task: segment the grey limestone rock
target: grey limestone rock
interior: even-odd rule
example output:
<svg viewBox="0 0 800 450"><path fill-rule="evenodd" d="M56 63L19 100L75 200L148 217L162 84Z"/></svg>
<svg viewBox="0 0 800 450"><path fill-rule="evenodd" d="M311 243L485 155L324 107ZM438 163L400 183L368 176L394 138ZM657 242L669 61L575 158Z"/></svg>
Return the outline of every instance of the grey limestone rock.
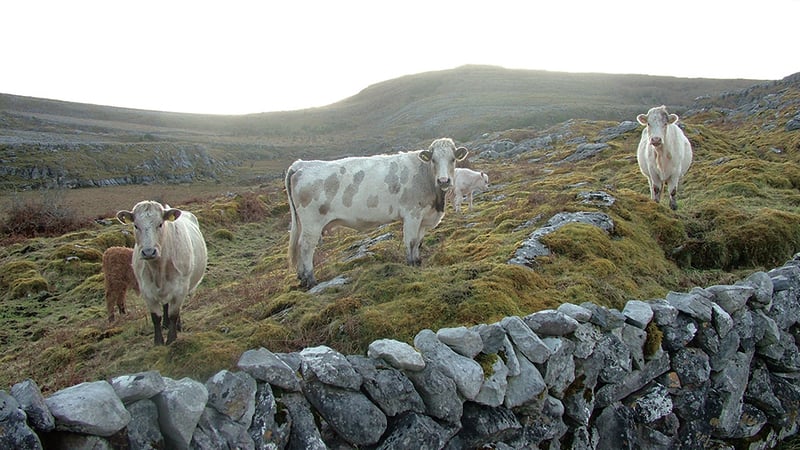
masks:
<svg viewBox="0 0 800 450"><path fill-rule="evenodd" d="M285 448L289 450L327 450L328 448L324 441L316 424L314 415L308 402L302 394L290 392L283 395L280 400L281 408L285 409L290 418L291 422L290 435L287 444Z"/></svg>
<svg viewBox="0 0 800 450"><path fill-rule="evenodd" d="M533 331L527 326L523 320L516 316L512 316L502 319L501 324L506 332L517 351L521 353L531 361L538 364L544 363L550 355L551 351Z"/></svg>
<svg viewBox="0 0 800 450"><path fill-rule="evenodd" d="M571 317L576 320L580 323L584 323L588 322L591 318L592 313L588 309L581 306L570 303L563 303L557 307L557 311L561 312Z"/></svg>
<svg viewBox="0 0 800 450"><path fill-rule="evenodd" d="M437 338L457 353L468 358L473 358L483 350L483 342L479 333L462 326L463 327L441 328L436 333Z"/></svg>
<svg viewBox="0 0 800 450"><path fill-rule="evenodd" d="M0 447L11 449L28 449L35 450L44 448L38 436L33 430L29 428L26 422L26 415L20 405L15 398L4 391L0 391Z"/></svg>
<svg viewBox="0 0 800 450"><path fill-rule="evenodd" d="M362 381L360 376L355 370L345 356L327 346L319 346L303 349L300 354L302 358L301 371L306 382L317 380L325 384L352 390L359 390Z"/></svg>
<svg viewBox="0 0 800 450"><path fill-rule="evenodd" d="M508 385L504 402L504 406L508 408L513 408L521 406L536 399L547 387L543 377L535 365L524 356L519 356L520 369L519 375L508 377Z"/></svg>
<svg viewBox="0 0 800 450"><path fill-rule="evenodd" d="M472 400L477 396L483 382L484 376L483 371L479 364L474 360L461 355L455 352L439 340L434 332L426 329L419 332L413 341L415 345L426 359L426 365L433 365L439 368L441 372L454 380L459 392L465 399Z"/></svg>
<svg viewBox="0 0 800 450"><path fill-rule="evenodd" d="M35 381L27 379L12 386L9 393L16 399L20 406L25 412L27 416L27 420L33 429L39 432L51 432L55 427L55 420L47 406L45 399Z"/></svg>
<svg viewBox="0 0 800 450"><path fill-rule="evenodd" d="M630 324L635 326L641 329L645 329L652 319L654 314L652 309L648 303L637 300L629 300L623 308L622 314L626 317L626 321Z"/></svg>
<svg viewBox="0 0 800 450"><path fill-rule="evenodd" d="M367 355L372 358L385 360L396 369L416 371L422 370L425 366L425 362L422 356L414 348L407 344L402 342L390 339L380 339L372 342L369 346Z"/></svg>
<svg viewBox="0 0 800 450"><path fill-rule="evenodd" d="M540 336L565 336L573 333L578 326L579 322L570 316L562 312L554 310L542 310L524 317L523 320L528 327L536 334Z"/></svg>
<svg viewBox="0 0 800 450"><path fill-rule="evenodd" d="M158 419L158 410L154 402L149 399L143 399L125 405L131 415L131 419L127 427L128 443L132 450L153 450L165 448L164 438L160 430Z"/></svg>
<svg viewBox="0 0 800 450"><path fill-rule="evenodd" d="M351 444L358 447L376 444L387 428L387 419L383 412L359 390L352 390L316 381L304 383L303 392L310 403L314 408L336 432L339 436Z"/></svg>
<svg viewBox="0 0 800 450"><path fill-rule="evenodd" d="M276 355L263 347L258 349L247 350L240 357L237 364L238 368L246 372L259 381L263 381L290 391L300 391L300 386L296 372L289 365Z"/></svg>
<svg viewBox="0 0 800 450"><path fill-rule="evenodd" d="M131 418L130 414L126 409L110 384L104 380L94 382L86 382L61 390L46 398L46 403L55 419L57 430L96 435L106 437L113 435L126 426Z"/></svg>
<svg viewBox="0 0 800 450"><path fill-rule="evenodd" d="M485 379L478 394L474 400L477 403L493 407L499 406L503 404L507 390L509 370L501 357L495 355L495 358L490 369L491 371Z"/></svg>
<svg viewBox="0 0 800 450"><path fill-rule="evenodd" d="M257 386L255 379L245 372L231 372L227 370L222 370L210 378L205 385L208 392L208 400L207 404L218 412L225 415L232 420L246 426L250 426L255 410L255 401Z"/></svg>
<svg viewBox="0 0 800 450"><path fill-rule="evenodd" d="M453 433L452 428L443 426L429 416L416 413L410 413L403 416L391 426L387 432L387 436L376 450L441 450L450 439Z"/></svg>
<svg viewBox="0 0 800 450"><path fill-rule="evenodd" d="M208 392L204 384L189 378L183 378L179 380L174 380L164 377L166 388L152 398L158 409L159 424L167 445L172 448L179 449L188 449L195 429L204 411L208 398Z"/></svg>
<svg viewBox="0 0 800 450"><path fill-rule="evenodd" d="M426 407L426 414L432 417L452 424L459 423L463 408L463 401L458 393L458 389L454 380L443 373L437 366L427 365L423 370L407 373L415 388L422 398Z"/></svg>
<svg viewBox="0 0 800 450"><path fill-rule="evenodd" d="M378 360L359 356L349 356L348 359L362 378L362 386L371 400L388 416L393 417L407 412L424 413L425 407L423 400L415 389L409 378L401 371Z"/></svg>
<svg viewBox="0 0 800 450"><path fill-rule="evenodd" d="M160 374L156 371L149 371L128 375L124 375L112 378L110 382L118 397L126 404L135 402L139 400L151 398L160 392L165 388L165 383Z"/></svg>

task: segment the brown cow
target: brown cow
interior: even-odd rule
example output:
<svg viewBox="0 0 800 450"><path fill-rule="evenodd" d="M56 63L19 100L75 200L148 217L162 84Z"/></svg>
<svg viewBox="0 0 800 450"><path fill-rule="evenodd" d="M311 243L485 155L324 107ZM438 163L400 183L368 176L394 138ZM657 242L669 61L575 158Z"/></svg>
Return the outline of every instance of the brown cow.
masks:
<svg viewBox="0 0 800 450"><path fill-rule="evenodd" d="M108 248L103 254L102 263L102 271L104 275L105 297L109 322L115 321L115 306L118 308L120 315L125 314L126 300L126 294L129 289L133 289L139 294L138 284L135 277L132 266L132 257L133 249L125 247L120 247L117 246Z"/></svg>

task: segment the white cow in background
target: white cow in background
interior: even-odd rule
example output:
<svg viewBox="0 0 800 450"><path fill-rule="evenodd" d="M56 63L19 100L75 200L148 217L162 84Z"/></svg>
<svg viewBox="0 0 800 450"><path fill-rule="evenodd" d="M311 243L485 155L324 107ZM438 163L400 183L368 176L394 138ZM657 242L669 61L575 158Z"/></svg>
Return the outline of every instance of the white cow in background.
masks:
<svg viewBox="0 0 800 450"><path fill-rule="evenodd" d="M454 209L456 212L460 212L460 206L465 195L467 197L470 211L473 207L473 194L476 192L483 192L489 188L489 180L488 175L484 172L479 172L465 168L455 168L455 179L454 188L451 192Z"/></svg>
<svg viewBox="0 0 800 450"><path fill-rule="evenodd" d="M637 121L644 126L638 148L637 159L641 171L648 179L652 201L660 202L663 187L665 183L670 196L670 209L677 210L676 194L680 178L687 172L692 162L693 156L691 145L681 129L677 125L679 118L676 114L669 114L664 105L650 109L647 114L638 114Z"/></svg>
<svg viewBox="0 0 800 450"><path fill-rule="evenodd" d="M379 155L367 157L350 157L332 161L296 161L288 169L285 182L291 216L291 224L288 253L290 264L297 270L297 276L303 287L311 287L316 284L313 262L315 249L322 234L338 226L362 230L401 220L403 224L403 237L407 254L407 262L412 265L420 265L420 245L426 231L438 225L444 215L445 195L452 188L456 161L464 159L469 151L463 147L457 147L450 138L434 140L428 149L389 155Z"/></svg>

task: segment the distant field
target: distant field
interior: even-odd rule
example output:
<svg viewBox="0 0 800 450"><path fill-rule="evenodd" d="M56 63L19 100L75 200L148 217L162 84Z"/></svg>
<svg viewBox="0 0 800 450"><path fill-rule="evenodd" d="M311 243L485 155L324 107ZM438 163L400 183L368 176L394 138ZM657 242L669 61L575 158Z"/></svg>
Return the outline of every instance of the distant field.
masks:
<svg viewBox="0 0 800 450"><path fill-rule="evenodd" d="M204 201L231 193L239 193L259 190L258 186L209 183L197 183L195 184L167 185L163 184L153 185L137 185L96 188L14 192L0 192L0 215L5 214L15 201L20 202L32 201L46 203L57 202L66 206L80 218L92 219L114 217L117 211L123 209L130 209L140 200L155 200L178 206Z"/></svg>

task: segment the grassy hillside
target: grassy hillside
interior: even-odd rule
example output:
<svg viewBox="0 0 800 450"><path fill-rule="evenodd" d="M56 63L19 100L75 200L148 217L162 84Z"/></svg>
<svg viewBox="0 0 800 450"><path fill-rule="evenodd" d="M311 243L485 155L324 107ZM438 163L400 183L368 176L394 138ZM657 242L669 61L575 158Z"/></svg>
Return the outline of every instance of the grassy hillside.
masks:
<svg viewBox="0 0 800 450"><path fill-rule="evenodd" d="M755 80L717 80L625 75L580 74L505 69L485 66L466 66L455 69L408 76L376 84L354 96L325 107L296 111L263 113L239 116L193 115L106 107L0 94L0 189L8 191L36 188L56 179L62 186L89 185L98 180L119 179L132 175L139 177L134 183L176 181L237 183L259 181L265 173L278 173L296 158L330 158L353 154L372 154L418 147L443 134L464 142L476 139L484 133L512 128L545 128L569 119L626 120L655 104L666 104L680 112L692 106L695 97L737 90L755 84ZM191 171L184 165L170 163L183 158L202 160L202 170ZM34 178L30 172L53 174L50 178ZM154 180L141 180L150 175Z"/></svg>
<svg viewBox="0 0 800 450"><path fill-rule="evenodd" d="M663 297L669 291L736 281L756 270L770 269L800 251L800 131L786 131L784 124L800 106L800 87L790 83L769 90L770 105L736 110L735 104L689 112L682 118L696 158L679 193L677 213L651 201L634 156L640 130L632 130L608 141L609 147L593 158L564 163L580 142L597 142L604 129L617 125L617 120L572 120L549 127L512 127L464 143L474 150L504 138L518 143L534 137L552 136L552 145L511 158L485 159L473 154L467 164L489 173L493 188L477 198L475 210L457 214L450 209L442 223L424 238L422 268L406 266L399 223L364 233L341 229L326 237L316 252L317 278L323 281L344 274L350 283L314 296L300 289L294 273L287 267L288 207L280 177L218 196L203 183L189 185L186 194L172 189L146 194L197 213L209 248L209 270L195 297L186 303L183 316L184 331L171 347L152 346L152 327L140 298L129 293L129 315L113 325L106 322L99 255L110 245L133 245L129 228L111 220L97 222L65 235L20 240L7 238L0 250L0 342L5 350L0 358L0 384L5 388L27 377L35 379L46 393L83 381L152 369L168 376L203 379L221 369L232 368L243 350L263 346L280 353L324 343L345 353L363 353L372 339L391 338L409 342L420 329L493 322L507 315L522 315L568 302L591 302L621 308L627 300ZM559 211L588 211L608 212L617 226L612 236L586 225L567 225L544 239L554 254L540 259L534 269L507 264L520 242ZM135 200L108 195L105 189L80 190L87 204L103 204L109 218L115 209L131 208ZM394 238L376 243L366 258L350 260L346 257L365 239L390 233ZM617 199L610 207L583 204L581 192L603 190Z"/></svg>

